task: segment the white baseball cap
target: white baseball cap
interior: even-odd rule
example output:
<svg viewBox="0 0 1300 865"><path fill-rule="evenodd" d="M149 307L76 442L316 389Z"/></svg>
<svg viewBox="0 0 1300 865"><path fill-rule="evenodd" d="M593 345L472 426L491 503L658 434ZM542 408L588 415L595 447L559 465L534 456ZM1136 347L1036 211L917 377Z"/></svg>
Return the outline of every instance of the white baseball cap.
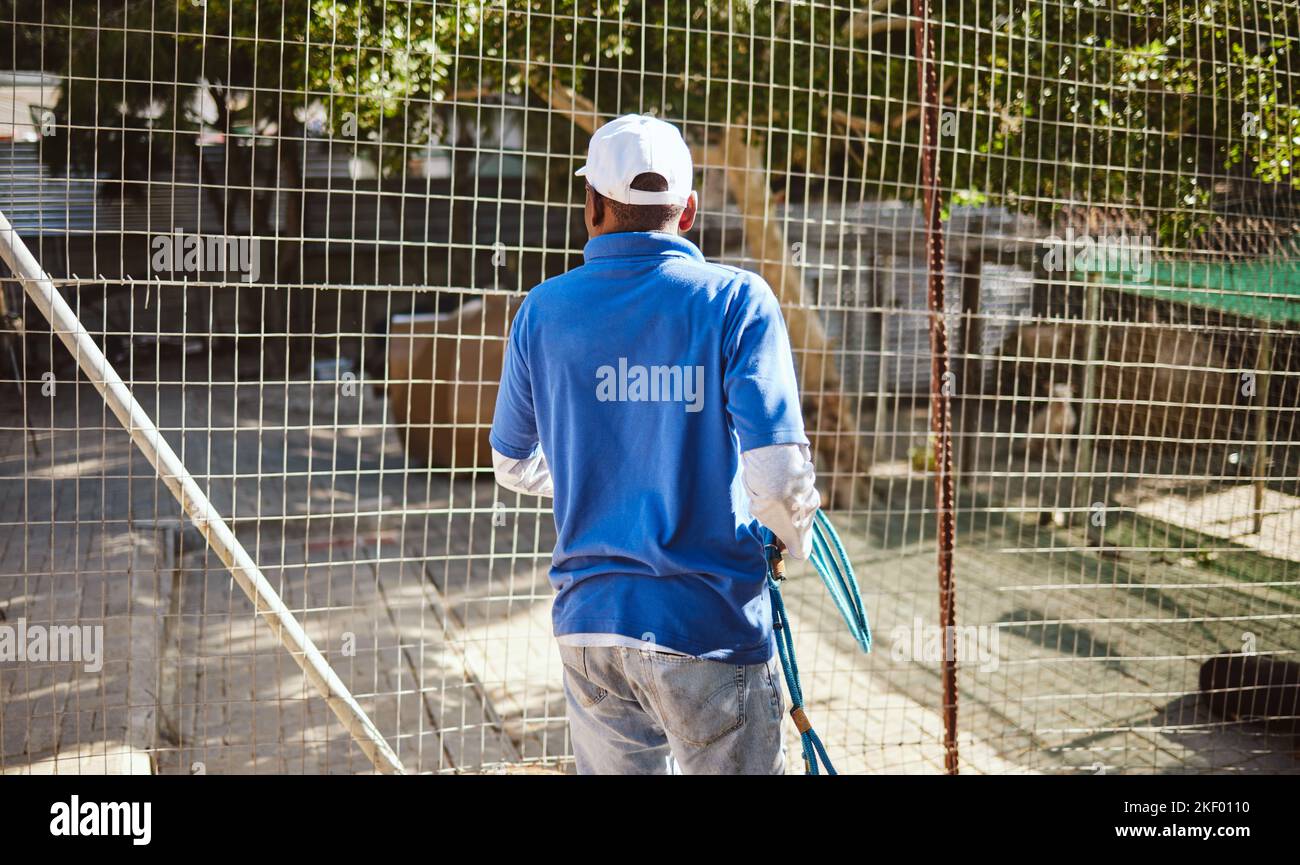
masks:
<svg viewBox="0 0 1300 865"><path fill-rule="evenodd" d="M619 202L635 205L686 205L692 193L693 163L689 149L676 126L648 115L627 114L605 124L594 133L590 141L586 164L575 173L579 176L585 176L589 184L601 195ZM649 191L632 189L631 184L637 176L644 173L658 174L667 181L668 191Z"/></svg>

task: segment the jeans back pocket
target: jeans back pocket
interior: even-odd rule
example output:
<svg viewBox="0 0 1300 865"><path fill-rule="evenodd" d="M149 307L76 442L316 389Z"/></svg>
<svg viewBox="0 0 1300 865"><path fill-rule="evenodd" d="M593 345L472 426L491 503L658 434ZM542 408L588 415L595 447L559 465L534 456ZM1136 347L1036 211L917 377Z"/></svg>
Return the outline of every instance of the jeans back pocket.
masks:
<svg viewBox="0 0 1300 865"><path fill-rule="evenodd" d="M566 684L573 697L582 708L590 708L605 698L609 692L587 679L586 671L585 647L560 645L560 651Z"/></svg>
<svg viewBox="0 0 1300 865"><path fill-rule="evenodd" d="M708 746L745 724L745 696L748 683L747 667L696 658L648 652L660 722L669 734L687 744L698 747Z"/></svg>

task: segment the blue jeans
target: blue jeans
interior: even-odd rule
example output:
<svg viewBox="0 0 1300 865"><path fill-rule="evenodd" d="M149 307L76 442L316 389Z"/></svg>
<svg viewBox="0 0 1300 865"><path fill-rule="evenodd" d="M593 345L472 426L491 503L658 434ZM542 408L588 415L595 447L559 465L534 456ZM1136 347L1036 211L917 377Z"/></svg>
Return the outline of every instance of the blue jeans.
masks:
<svg viewBox="0 0 1300 865"><path fill-rule="evenodd" d="M579 774L783 774L782 733L783 699L776 656L764 664L736 665L661 652L622 647L576 647L560 645L572 743Z"/></svg>

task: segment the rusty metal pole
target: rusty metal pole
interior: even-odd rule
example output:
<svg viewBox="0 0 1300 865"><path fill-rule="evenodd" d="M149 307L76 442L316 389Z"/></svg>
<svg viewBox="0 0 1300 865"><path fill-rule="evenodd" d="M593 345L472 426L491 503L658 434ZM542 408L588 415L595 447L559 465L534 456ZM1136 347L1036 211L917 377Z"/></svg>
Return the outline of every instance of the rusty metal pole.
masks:
<svg viewBox="0 0 1300 865"><path fill-rule="evenodd" d="M1257 372L1255 398L1258 402L1258 411L1256 415L1256 445L1253 464L1254 486L1253 519L1252 532L1257 535L1262 534L1268 468L1270 463L1269 448L1269 383L1274 364L1272 333L1265 328L1260 334L1255 365ZM1270 321L1265 327L1272 326Z"/></svg>
<svg viewBox="0 0 1300 865"><path fill-rule="evenodd" d="M955 540L955 496L953 470L951 392L945 310L945 256L937 160L940 100L934 63L928 0L912 0L918 90L921 106L921 178L924 199L928 269L929 328L931 347L931 433L935 443L937 468L935 483L938 558L939 616L944 648L942 685L944 729L945 769L948 774L958 774L957 715L958 702L953 555ZM968 387L968 382L956 382L958 387Z"/></svg>

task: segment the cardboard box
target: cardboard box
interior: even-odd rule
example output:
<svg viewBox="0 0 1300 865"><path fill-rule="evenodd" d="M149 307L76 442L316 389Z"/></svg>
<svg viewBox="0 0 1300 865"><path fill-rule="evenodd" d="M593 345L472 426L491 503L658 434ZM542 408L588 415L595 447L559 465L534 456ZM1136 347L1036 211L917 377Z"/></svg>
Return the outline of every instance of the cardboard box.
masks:
<svg viewBox="0 0 1300 865"><path fill-rule="evenodd" d="M444 468L490 467L492 463L488 437L497 395L509 325L522 300L522 296L493 293L467 301L454 312L393 316L388 343L388 394L393 423L397 425L412 463Z"/></svg>

